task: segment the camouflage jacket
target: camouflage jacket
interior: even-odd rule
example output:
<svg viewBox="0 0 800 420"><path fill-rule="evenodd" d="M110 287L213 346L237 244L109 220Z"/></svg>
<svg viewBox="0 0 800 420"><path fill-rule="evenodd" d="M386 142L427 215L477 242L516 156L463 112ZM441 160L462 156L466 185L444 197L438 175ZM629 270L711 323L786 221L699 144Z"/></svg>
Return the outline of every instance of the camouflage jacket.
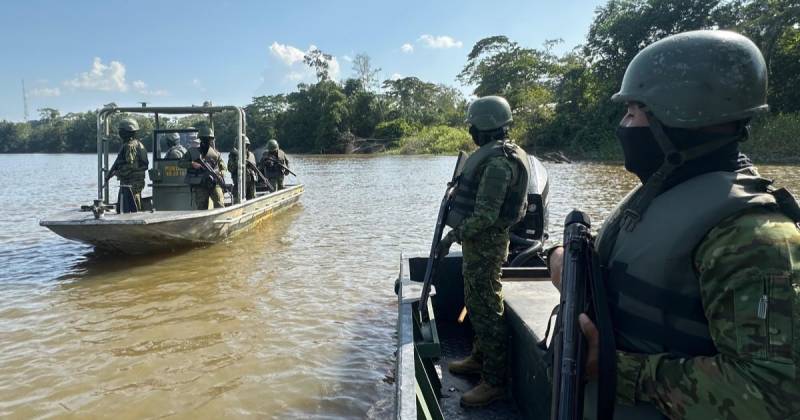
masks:
<svg viewBox="0 0 800 420"><path fill-rule="evenodd" d="M122 182L129 181L144 180L145 173L149 165L149 160L147 155L147 151L142 143L137 139L131 139L123 144L111 169Z"/></svg>
<svg viewBox="0 0 800 420"><path fill-rule="evenodd" d="M787 216L767 208L756 208L728 218L710 231L695 250L694 263L699 277L704 311L709 323L711 336L719 354L709 357L673 358L666 354L645 355L617 351L617 401L623 404L652 403L669 418L738 419L788 418L800 414L800 382L797 376L797 367L800 361L800 230Z"/></svg>
<svg viewBox="0 0 800 420"><path fill-rule="evenodd" d="M451 231L458 242L475 237L480 234L492 229L500 229L493 226L498 219L512 179L514 170L511 166L515 164L506 157L495 157L489 159L485 165L483 171L475 198L475 205L473 213Z"/></svg>

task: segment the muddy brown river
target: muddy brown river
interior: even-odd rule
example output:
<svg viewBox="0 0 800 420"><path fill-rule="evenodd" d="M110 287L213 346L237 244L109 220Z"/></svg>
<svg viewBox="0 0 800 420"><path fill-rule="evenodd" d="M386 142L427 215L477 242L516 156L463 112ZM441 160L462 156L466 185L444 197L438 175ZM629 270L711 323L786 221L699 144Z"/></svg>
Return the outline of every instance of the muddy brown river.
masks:
<svg viewBox="0 0 800 420"><path fill-rule="evenodd" d="M440 198L455 161L453 157L351 156L293 156L291 165L307 188L298 206L223 244L169 254L134 258L96 255L91 247L67 241L38 226L38 220L63 209L89 203L95 191L95 155L0 155L0 417L233 418L388 418L392 412L396 308L393 287L402 252L427 252ZM560 236L562 218L575 206L588 211L597 225L636 181L616 164L547 164L551 178L550 222L553 239ZM800 193L800 168L791 166L761 166L761 172Z"/></svg>

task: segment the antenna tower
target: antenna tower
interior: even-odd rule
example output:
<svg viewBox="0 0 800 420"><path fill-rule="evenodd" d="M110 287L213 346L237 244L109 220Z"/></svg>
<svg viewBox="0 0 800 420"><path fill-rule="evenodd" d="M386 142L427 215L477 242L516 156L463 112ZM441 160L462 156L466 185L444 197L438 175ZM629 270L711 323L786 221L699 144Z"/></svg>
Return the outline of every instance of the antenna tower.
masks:
<svg viewBox="0 0 800 420"><path fill-rule="evenodd" d="M26 88L25 87L24 79L22 79L22 91L23 95L24 113L24 121L28 122L29 114L28 105Z"/></svg>

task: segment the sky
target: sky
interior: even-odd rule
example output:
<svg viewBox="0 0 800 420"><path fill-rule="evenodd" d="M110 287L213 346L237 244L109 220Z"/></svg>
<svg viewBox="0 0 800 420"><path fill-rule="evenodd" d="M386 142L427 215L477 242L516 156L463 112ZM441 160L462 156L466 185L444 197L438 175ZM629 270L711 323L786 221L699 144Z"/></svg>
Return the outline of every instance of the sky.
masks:
<svg viewBox="0 0 800 420"><path fill-rule="evenodd" d="M64 113L96 109L111 101L121 106L136 106L141 100L157 106L182 106L211 101L216 105L247 105L253 96L291 92L298 83L316 81L313 72L301 62L304 53L315 47L333 56L330 66L332 76L339 81L352 75L352 59L358 53L367 54L380 72L381 80L408 76L459 87L467 94L471 88L459 85L455 78L462 68L474 43L487 36L504 35L524 46L538 48L549 39L564 39L555 52L565 52L584 42L595 11L606 0L415 1L215 1L205 0L75 1L16 0L3 3L0 24L0 120L23 121L24 114L22 79L26 88L30 120L38 117L37 108L52 107Z"/></svg>

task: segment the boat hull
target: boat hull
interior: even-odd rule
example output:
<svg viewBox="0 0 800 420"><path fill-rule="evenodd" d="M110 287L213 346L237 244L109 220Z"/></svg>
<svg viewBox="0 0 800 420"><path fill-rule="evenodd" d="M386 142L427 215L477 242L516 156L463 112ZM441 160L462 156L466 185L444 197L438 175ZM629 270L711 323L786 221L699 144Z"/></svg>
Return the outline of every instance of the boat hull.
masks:
<svg viewBox="0 0 800 420"><path fill-rule="evenodd" d="M40 221L40 225L46 227L64 238L88 244L100 250L132 254L142 254L166 250L176 250L194 246L217 243L244 231L297 203L304 192L304 185L294 185L280 191L260 196L246 202L228 207L210 210L141 212L124 214L108 213L100 218L95 218L92 212L75 210L62 213L51 219Z"/></svg>

